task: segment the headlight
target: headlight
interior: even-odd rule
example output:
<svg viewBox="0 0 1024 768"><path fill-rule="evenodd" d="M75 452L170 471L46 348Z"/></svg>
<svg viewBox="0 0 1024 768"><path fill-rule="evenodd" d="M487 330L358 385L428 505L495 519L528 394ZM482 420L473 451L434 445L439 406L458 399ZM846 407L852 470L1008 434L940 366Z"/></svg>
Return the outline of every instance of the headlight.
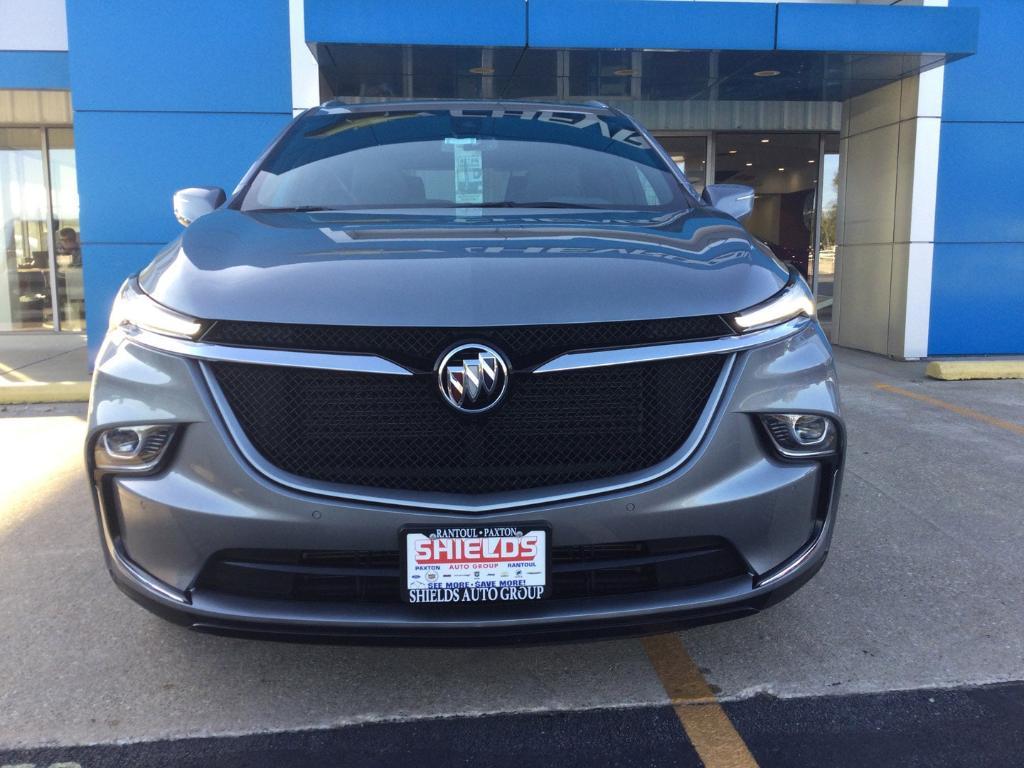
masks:
<svg viewBox="0 0 1024 768"><path fill-rule="evenodd" d="M170 309L158 303L143 292L135 276L125 282L116 298L111 311L109 328L139 329L172 337L194 339L203 331L203 325L201 321Z"/></svg>
<svg viewBox="0 0 1024 768"><path fill-rule="evenodd" d="M790 280L783 290L764 302L734 315L731 320L738 331L745 332L755 330L779 324L801 316L812 318L816 315L815 302L807 285L796 272L792 272Z"/></svg>

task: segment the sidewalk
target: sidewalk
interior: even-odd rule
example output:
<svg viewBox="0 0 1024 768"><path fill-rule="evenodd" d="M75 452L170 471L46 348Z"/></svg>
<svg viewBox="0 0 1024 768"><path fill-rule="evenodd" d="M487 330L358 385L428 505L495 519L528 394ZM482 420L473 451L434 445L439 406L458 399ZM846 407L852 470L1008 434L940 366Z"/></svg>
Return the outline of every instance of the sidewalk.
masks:
<svg viewBox="0 0 1024 768"><path fill-rule="evenodd" d="M0 405L26 403L87 401L89 392L89 375L87 367L86 339L85 334L16 333L0 335Z"/></svg>

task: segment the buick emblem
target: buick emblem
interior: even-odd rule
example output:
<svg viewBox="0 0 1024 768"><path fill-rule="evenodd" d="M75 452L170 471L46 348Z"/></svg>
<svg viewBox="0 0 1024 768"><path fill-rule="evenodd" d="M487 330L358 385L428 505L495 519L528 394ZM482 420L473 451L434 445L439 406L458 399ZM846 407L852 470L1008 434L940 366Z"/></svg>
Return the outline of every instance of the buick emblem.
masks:
<svg viewBox="0 0 1024 768"><path fill-rule="evenodd" d="M484 345L466 344L454 348L443 357L438 368L438 382L442 395L448 404L461 412L470 413L479 413L487 411L496 406L504 396L508 383L507 367L502 356L494 350Z"/></svg>

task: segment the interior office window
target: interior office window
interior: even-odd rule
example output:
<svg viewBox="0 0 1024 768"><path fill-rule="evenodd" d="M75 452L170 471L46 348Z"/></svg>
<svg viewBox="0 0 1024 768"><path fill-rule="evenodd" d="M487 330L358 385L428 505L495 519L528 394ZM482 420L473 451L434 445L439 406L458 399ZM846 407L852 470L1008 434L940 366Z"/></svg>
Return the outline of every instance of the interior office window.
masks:
<svg viewBox="0 0 1024 768"><path fill-rule="evenodd" d="M51 277L49 261L46 190L43 168L41 131L35 128L0 128L0 246L3 256L0 262L0 331L40 329L53 326Z"/></svg>
<svg viewBox="0 0 1024 768"><path fill-rule="evenodd" d="M85 314L82 269L82 256L76 169L73 130L69 128L48 129L48 160L50 176L50 192L53 217L55 256L55 283L57 292L61 331L84 331Z"/></svg>

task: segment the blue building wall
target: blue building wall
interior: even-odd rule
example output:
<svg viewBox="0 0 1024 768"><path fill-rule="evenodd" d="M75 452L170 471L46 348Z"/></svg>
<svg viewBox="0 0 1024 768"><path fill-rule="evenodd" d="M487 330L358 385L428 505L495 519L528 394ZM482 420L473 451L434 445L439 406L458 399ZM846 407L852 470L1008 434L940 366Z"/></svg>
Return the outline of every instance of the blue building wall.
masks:
<svg viewBox="0 0 1024 768"><path fill-rule="evenodd" d="M1024 164L1024 70L1019 61L1024 29L1024 3L1019 0L950 0L950 5L981 7L978 53L946 69L941 139L929 343L929 355L1000 354L1024 354L1024 188L1019 181Z"/></svg>
<svg viewBox="0 0 1024 768"><path fill-rule="evenodd" d="M91 355L102 339L113 295L124 277L143 266L181 230L172 214L171 196L178 187L213 184L231 190L254 159L291 118L288 3L281 0L227 0L183 6L158 0L82 0L68 3L69 65L74 109L88 331Z"/></svg>
<svg viewBox="0 0 1024 768"><path fill-rule="evenodd" d="M70 88L68 53L64 51L6 51L0 51L0 88L23 89L66 90Z"/></svg>

